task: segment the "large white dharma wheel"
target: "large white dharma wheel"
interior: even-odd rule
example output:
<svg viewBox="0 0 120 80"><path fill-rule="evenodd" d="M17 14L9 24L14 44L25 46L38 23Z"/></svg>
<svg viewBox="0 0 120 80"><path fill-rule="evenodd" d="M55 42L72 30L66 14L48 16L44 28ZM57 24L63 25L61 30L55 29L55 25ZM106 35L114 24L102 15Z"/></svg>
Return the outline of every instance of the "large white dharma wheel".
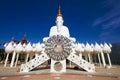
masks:
<svg viewBox="0 0 120 80"><path fill-rule="evenodd" d="M72 41L66 37L65 37L61 35L55 35L51 37L45 42L45 54L46 52L48 56L54 60L59 61L67 59L67 58L71 52L72 50Z"/></svg>
<svg viewBox="0 0 120 80"><path fill-rule="evenodd" d="M50 71L53 72L66 72L66 60L67 58L70 54L72 50L72 41L66 37L65 37L61 35L55 35L51 37L45 42L45 52L51 59L51 67ZM55 67L57 63L60 63L61 65L61 70L56 70Z"/></svg>

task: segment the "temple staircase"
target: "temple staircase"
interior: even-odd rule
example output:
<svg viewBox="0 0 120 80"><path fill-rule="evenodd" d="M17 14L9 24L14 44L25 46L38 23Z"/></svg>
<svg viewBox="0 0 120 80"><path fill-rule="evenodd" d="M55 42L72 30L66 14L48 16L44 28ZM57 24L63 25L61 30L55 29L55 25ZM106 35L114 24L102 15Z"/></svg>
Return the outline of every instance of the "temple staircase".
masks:
<svg viewBox="0 0 120 80"><path fill-rule="evenodd" d="M92 64L83 59L78 57L76 54L73 53L69 55L67 59L74 63L80 67L88 72L95 72L95 68L94 64Z"/></svg>
<svg viewBox="0 0 120 80"><path fill-rule="evenodd" d="M44 53L38 56L26 63L21 65L20 72L28 72L37 67L46 61L50 59L47 55L48 54ZM77 54L71 53L68 57L67 59L74 63L80 67L88 72L95 72L95 68L94 64L92 64L81 58L78 57L80 56L75 55Z"/></svg>
<svg viewBox="0 0 120 80"><path fill-rule="evenodd" d="M38 56L26 63L21 65L20 72L28 72L33 69L37 67L46 61L50 59L47 55L48 54L44 53Z"/></svg>

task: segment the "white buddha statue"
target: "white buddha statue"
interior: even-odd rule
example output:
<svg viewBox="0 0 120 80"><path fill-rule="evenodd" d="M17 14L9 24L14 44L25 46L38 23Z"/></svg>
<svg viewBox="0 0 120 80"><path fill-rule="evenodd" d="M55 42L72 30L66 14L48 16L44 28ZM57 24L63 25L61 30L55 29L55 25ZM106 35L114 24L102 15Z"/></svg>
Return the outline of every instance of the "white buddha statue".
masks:
<svg viewBox="0 0 120 80"><path fill-rule="evenodd" d="M64 20L63 19L60 9L60 8L59 6L58 13L56 20L56 26L51 27L49 36L52 37L50 36L57 35L62 35L66 37L70 37L69 31L67 27L63 25Z"/></svg>
<svg viewBox="0 0 120 80"><path fill-rule="evenodd" d="M59 5L58 13L56 19L56 26L51 27L49 35L49 37L56 35L62 35L70 39L75 42L77 40L74 38L70 38L70 36L68 28L65 26L63 24L64 21L61 13L60 7ZM42 39L44 40L42 41L46 41L48 38L48 37L46 37Z"/></svg>

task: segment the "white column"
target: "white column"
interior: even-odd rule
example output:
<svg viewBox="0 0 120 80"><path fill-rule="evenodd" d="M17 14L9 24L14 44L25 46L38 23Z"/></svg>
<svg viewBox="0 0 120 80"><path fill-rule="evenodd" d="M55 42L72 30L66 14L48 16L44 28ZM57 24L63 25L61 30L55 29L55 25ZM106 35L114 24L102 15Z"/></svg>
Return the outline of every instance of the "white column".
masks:
<svg viewBox="0 0 120 80"><path fill-rule="evenodd" d="M111 62L111 60L108 52L107 55L110 67L112 67Z"/></svg>
<svg viewBox="0 0 120 80"><path fill-rule="evenodd" d="M79 56L80 59L82 59L82 53L80 53Z"/></svg>
<svg viewBox="0 0 120 80"><path fill-rule="evenodd" d="M49 63L48 65L48 61L46 61L46 67L48 67Z"/></svg>
<svg viewBox="0 0 120 80"><path fill-rule="evenodd" d="M9 54L8 52L5 60L4 68L5 67L6 67L9 55Z"/></svg>
<svg viewBox="0 0 120 80"><path fill-rule="evenodd" d="M25 62L28 62L29 54L28 52L26 56Z"/></svg>
<svg viewBox="0 0 120 80"><path fill-rule="evenodd" d="M10 66L11 67L13 67L16 54L15 50L13 53L12 60Z"/></svg>
<svg viewBox="0 0 120 80"><path fill-rule="evenodd" d="M85 55L85 60L88 61L88 57L89 56Z"/></svg>
<svg viewBox="0 0 120 80"><path fill-rule="evenodd" d="M100 66L101 68L102 64L101 66L101 61L99 53L97 54L98 56L98 58Z"/></svg>
<svg viewBox="0 0 120 80"><path fill-rule="evenodd" d="M17 54L15 65L16 68L18 60L19 56L19 53L17 53Z"/></svg>
<svg viewBox="0 0 120 80"><path fill-rule="evenodd" d="M103 63L103 67L106 67L106 64L103 52L101 52L102 61Z"/></svg>
<svg viewBox="0 0 120 80"><path fill-rule="evenodd" d="M91 61L92 64L93 62L93 57L94 59L93 54L90 55Z"/></svg>
<svg viewBox="0 0 120 80"><path fill-rule="evenodd" d="M33 56L33 53L29 54L29 60L32 60Z"/></svg>
<svg viewBox="0 0 120 80"><path fill-rule="evenodd" d="M38 55L38 53L35 53L35 57L39 56Z"/></svg>
<svg viewBox="0 0 120 80"><path fill-rule="evenodd" d="M91 63L91 57L89 52L88 54L88 58L90 63Z"/></svg>
<svg viewBox="0 0 120 80"><path fill-rule="evenodd" d="M70 60L69 62L69 67L71 67L72 66L72 62Z"/></svg>

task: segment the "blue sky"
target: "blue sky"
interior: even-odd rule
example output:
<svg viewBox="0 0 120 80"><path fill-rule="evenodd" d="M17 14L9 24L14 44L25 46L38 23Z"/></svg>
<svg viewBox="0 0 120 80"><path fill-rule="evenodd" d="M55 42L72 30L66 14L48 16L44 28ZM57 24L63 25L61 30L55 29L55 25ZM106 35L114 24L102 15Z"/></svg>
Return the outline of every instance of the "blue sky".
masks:
<svg viewBox="0 0 120 80"><path fill-rule="evenodd" d="M26 33L28 41L33 43L36 42L42 42L43 37L47 37L49 35L49 31L51 27L55 25L55 21L57 13L58 8L58 4L60 4L62 12L64 19L64 25L68 27L70 32L71 37L75 37L78 43L79 42L84 43L88 42L91 43L95 43L95 41L99 43L103 43L106 42L111 43L115 43L120 42L120 0L0 0L0 43L7 42L9 42L13 36L16 40L21 40L25 33Z"/></svg>

